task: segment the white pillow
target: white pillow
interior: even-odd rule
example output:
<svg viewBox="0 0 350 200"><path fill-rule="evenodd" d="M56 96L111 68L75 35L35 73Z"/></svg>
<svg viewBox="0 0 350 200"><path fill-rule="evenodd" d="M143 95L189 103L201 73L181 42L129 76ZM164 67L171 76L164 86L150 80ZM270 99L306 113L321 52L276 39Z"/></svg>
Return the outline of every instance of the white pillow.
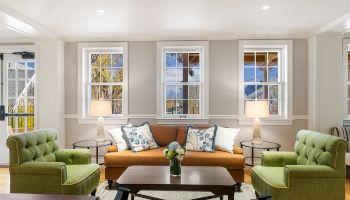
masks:
<svg viewBox="0 0 350 200"><path fill-rule="evenodd" d="M107 131L111 137L113 141L113 142L117 147L119 152L123 151L128 150L128 146L124 138L123 137L123 133L121 129L121 127L117 127L119 128L112 129ZM125 126L129 127L132 127L132 124L128 124Z"/></svg>
<svg viewBox="0 0 350 200"><path fill-rule="evenodd" d="M222 151L233 153L233 149L235 137L236 137L239 131L239 129L231 128L226 128L218 126L217 129L215 140L215 149Z"/></svg>

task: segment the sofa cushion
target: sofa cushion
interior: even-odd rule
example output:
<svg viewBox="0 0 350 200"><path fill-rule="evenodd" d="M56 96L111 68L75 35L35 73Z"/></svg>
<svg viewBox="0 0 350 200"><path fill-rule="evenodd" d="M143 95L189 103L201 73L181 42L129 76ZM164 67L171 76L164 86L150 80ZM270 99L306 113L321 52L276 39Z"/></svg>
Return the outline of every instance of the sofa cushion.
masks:
<svg viewBox="0 0 350 200"><path fill-rule="evenodd" d="M184 156L182 163L183 166L219 166L224 167L228 169L243 169L245 166L245 158L243 155L239 154L233 154L226 152L221 151L209 152L203 152L189 151L188 150L187 155Z"/></svg>
<svg viewBox="0 0 350 200"><path fill-rule="evenodd" d="M187 137L187 126L178 126L177 129L177 133L176 140L180 145L185 146ZM195 128L202 129L204 129L208 128L208 125L197 125L199 126L195 126Z"/></svg>
<svg viewBox="0 0 350 200"><path fill-rule="evenodd" d="M149 125L147 121L141 125L132 127L122 126L123 136L131 150L134 152L137 152L146 150L159 148L158 144L155 141Z"/></svg>
<svg viewBox="0 0 350 200"><path fill-rule="evenodd" d="M110 167L127 167L133 165L167 165L170 163L167 159L163 154L164 147L160 147L160 148L135 153L129 150L121 152L114 152L105 154L104 158L105 164L105 166Z"/></svg>
<svg viewBox="0 0 350 200"><path fill-rule="evenodd" d="M150 126L154 139L159 146L165 147L169 144L174 141L176 141L176 130L177 132L176 126L172 126L156 125L152 125Z"/></svg>
<svg viewBox="0 0 350 200"><path fill-rule="evenodd" d="M215 150L215 139L217 128L216 124L213 126L207 129L201 129L203 130L192 128L194 127L189 126L187 130L187 136L185 149L189 151L195 151L214 152Z"/></svg>

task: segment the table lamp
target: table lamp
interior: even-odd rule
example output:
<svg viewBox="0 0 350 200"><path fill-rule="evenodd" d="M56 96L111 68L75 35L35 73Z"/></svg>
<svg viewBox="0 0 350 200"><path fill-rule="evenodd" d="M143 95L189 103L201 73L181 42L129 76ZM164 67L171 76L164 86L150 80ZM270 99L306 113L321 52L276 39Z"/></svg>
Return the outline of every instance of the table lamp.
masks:
<svg viewBox="0 0 350 200"><path fill-rule="evenodd" d="M97 122L97 128L96 137L96 141L103 141L105 140L104 127L104 118L102 117L111 116L112 114L112 106L111 101L103 100L92 100L90 106L90 116L94 117L98 117Z"/></svg>
<svg viewBox="0 0 350 200"><path fill-rule="evenodd" d="M268 101L246 101L245 104L245 114L247 118L254 118L253 129L253 138L252 143L255 144L260 144L262 143L261 138L261 127L260 118L265 118L269 117L269 108Z"/></svg>

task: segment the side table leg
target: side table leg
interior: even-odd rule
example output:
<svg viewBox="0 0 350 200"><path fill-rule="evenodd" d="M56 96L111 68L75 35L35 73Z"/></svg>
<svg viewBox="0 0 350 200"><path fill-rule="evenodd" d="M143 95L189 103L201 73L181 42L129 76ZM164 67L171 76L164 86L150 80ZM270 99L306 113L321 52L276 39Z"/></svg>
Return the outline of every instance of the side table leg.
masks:
<svg viewBox="0 0 350 200"><path fill-rule="evenodd" d="M254 164L254 148L252 148L251 151L251 165L253 168Z"/></svg>
<svg viewBox="0 0 350 200"><path fill-rule="evenodd" d="M98 147L96 147L96 164L98 164Z"/></svg>

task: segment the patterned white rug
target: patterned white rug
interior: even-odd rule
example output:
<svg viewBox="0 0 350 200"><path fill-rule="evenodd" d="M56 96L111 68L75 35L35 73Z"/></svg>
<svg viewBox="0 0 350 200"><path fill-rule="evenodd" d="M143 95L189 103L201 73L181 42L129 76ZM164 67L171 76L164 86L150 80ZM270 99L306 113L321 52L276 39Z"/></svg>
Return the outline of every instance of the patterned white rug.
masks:
<svg viewBox="0 0 350 200"><path fill-rule="evenodd" d="M194 192L162 191L141 191L140 194L142 194L150 196L168 200L185 200L203 197L212 195L212 193L210 192ZM108 185L106 180L105 182L103 182L98 186L96 196L99 196L101 200L114 200L115 197L117 192L116 188L112 188L111 190L108 189ZM253 186L248 184L243 183L241 188L242 192L235 192L235 200L248 200L255 199L255 192ZM135 200L144 200L143 198L135 197ZM227 196L224 196L224 200L227 200ZM220 198L216 198L215 200L219 199ZM130 196L129 194L129 198L130 200Z"/></svg>

